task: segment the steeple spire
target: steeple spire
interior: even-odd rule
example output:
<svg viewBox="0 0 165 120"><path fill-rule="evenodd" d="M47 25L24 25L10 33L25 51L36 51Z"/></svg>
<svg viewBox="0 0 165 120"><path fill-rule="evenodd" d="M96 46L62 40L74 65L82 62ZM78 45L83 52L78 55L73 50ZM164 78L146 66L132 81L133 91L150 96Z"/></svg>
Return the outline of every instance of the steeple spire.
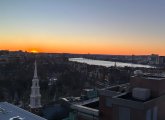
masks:
<svg viewBox="0 0 165 120"><path fill-rule="evenodd" d="M35 60L34 67L35 65L34 72L34 77L32 78L38 78L37 71L37 64Z"/></svg>

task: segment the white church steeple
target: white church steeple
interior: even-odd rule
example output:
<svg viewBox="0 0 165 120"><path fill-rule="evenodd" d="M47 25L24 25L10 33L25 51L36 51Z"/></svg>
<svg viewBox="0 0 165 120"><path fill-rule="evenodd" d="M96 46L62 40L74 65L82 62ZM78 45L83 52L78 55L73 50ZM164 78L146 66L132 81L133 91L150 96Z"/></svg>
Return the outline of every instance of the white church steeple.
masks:
<svg viewBox="0 0 165 120"><path fill-rule="evenodd" d="M35 66L34 71L34 76L32 82L31 90L30 101L30 108L40 108L41 106L41 97L40 90L39 81L37 73L37 65L36 60L34 66Z"/></svg>
<svg viewBox="0 0 165 120"><path fill-rule="evenodd" d="M34 62L35 66L34 71L34 77L32 78L38 78L37 71L37 64L35 60L35 64Z"/></svg>

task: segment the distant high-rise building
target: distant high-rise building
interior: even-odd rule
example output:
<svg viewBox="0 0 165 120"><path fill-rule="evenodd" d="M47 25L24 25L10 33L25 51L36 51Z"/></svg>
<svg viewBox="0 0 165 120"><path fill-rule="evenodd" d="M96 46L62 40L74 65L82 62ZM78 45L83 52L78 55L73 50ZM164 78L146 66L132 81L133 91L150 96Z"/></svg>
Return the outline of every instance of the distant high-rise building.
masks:
<svg viewBox="0 0 165 120"><path fill-rule="evenodd" d="M40 109L39 108L43 107L41 105L41 97L40 90L39 81L37 73L37 64L35 60L35 62L34 77L33 77L31 89L30 102L30 109L33 113L33 111L36 112Z"/></svg>
<svg viewBox="0 0 165 120"><path fill-rule="evenodd" d="M161 65L165 64L165 56L159 56L159 64Z"/></svg>
<svg viewBox="0 0 165 120"><path fill-rule="evenodd" d="M150 64L159 64L159 55L157 54L154 54L150 55Z"/></svg>

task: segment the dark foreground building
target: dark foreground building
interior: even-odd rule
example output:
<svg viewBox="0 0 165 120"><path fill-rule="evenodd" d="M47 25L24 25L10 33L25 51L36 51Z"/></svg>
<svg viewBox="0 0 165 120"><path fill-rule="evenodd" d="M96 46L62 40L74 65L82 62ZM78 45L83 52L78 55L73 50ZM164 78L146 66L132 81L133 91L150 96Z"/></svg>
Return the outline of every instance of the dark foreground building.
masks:
<svg viewBox="0 0 165 120"><path fill-rule="evenodd" d="M43 118L34 114L24 110L16 106L6 102L0 102L0 120L47 120Z"/></svg>

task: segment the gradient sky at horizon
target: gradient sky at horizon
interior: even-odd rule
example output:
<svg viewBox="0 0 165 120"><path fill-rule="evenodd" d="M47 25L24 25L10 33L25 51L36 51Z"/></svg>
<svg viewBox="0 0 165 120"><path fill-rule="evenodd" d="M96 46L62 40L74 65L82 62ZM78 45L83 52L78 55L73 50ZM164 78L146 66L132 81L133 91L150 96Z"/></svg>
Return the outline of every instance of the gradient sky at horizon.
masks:
<svg viewBox="0 0 165 120"><path fill-rule="evenodd" d="M33 49L43 52L59 52L78 53L82 53L115 54L147 54L156 53L161 55L165 55L165 0L0 0L0 49L19 50L19 49L28 51L35 50Z"/></svg>

